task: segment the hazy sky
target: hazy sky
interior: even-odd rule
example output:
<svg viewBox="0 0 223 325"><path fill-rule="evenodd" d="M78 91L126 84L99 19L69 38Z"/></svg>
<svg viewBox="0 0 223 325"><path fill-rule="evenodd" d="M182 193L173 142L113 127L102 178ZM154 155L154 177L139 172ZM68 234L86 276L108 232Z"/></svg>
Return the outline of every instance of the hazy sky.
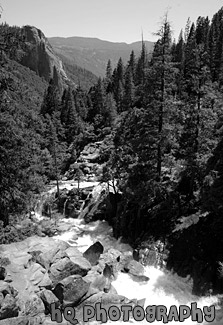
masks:
<svg viewBox="0 0 223 325"><path fill-rule="evenodd" d="M155 40L153 33L157 31L162 17L167 9L169 13L169 20L171 21L174 32L174 35L177 39L181 28L184 28L188 17L195 22L198 16L208 16L211 20L213 16L223 5L223 0L37 0L0 0L0 2L4 10L2 16L2 21L12 25L22 26L27 24L35 26L42 30L47 37L58 36L66 37L71 36L95 37L106 40L117 42L125 42L130 43L141 39L141 31L143 31L144 39L149 40Z"/></svg>

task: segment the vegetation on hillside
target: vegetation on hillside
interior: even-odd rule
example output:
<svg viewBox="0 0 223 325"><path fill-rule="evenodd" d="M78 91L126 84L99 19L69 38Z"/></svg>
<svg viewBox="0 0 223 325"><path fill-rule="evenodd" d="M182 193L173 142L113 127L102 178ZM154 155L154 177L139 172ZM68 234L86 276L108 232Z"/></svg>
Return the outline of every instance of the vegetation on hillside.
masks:
<svg viewBox="0 0 223 325"><path fill-rule="evenodd" d="M188 22L184 31L180 33L178 41L173 41L170 23L165 16L158 32L158 40L155 44L152 57L149 57L143 42L140 56L136 57L132 50L128 63L124 64L121 57L114 70L108 60L105 79L99 78L87 92L79 87L68 87L61 93L52 79L48 84L16 63L17 57L20 53L16 34L19 29L10 30L10 49L6 47L1 48L0 105L0 190L2 194L0 198L1 220L7 225L9 215L29 209L31 198L41 191L41 185L52 179L59 179L75 161L86 144L109 137L104 153L104 179L116 179L119 191L114 212L110 219L117 237L122 236L137 247L142 241L160 239L165 242L170 252L167 266L173 268L182 275L191 274L203 293L208 287L206 282L207 277L217 291L223 287L218 275L219 263L223 261L222 223L222 199L223 195L222 178L223 169L222 158L223 56L222 40L223 34L223 8L216 13L211 21L205 17L198 17L196 24ZM7 26L2 26L0 30L3 36L7 35ZM69 73L75 72L70 68ZM11 51L14 45L15 51Z"/></svg>

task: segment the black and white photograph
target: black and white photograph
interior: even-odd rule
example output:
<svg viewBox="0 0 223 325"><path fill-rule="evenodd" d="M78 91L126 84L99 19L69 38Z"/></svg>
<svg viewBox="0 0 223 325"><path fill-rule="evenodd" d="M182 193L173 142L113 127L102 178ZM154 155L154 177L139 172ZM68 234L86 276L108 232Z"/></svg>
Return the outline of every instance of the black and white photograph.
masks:
<svg viewBox="0 0 223 325"><path fill-rule="evenodd" d="M223 2L219 0L38 0L0 0L0 325L49 325L148 324L223 325Z"/></svg>

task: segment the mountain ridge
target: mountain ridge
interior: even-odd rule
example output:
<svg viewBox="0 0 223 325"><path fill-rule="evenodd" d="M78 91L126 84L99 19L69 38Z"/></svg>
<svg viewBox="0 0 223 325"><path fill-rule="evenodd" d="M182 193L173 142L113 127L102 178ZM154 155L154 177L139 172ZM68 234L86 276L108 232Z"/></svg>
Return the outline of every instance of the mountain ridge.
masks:
<svg viewBox="0 0 223 325"><path fill-rule="evenodd" d="M48 37L48 40L56 53L61 55L71 61L75 64L91 72L99 77L104 77L108 60L110 59L113 67L115 67L120 57L122 57L123 62L125 63L129 60L130 54L133 50L136 56L139 56L141 51L142 45L142 41L137 41L130 44L123 42L111 42L106 40L102 40L98 38L83 37L77 36L70 37ZM154 43L149 41L144 41L149 56L152 52Z"/></svg>

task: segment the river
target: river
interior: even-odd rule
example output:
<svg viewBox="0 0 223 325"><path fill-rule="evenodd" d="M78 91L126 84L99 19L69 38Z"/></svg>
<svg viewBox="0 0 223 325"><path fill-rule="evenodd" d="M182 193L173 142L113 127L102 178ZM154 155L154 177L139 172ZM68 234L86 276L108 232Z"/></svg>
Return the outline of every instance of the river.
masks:
<svg viewBox="0 0 223 325"><path fill-rule="evenodd" d="M183 304L190 306L192 302L197 302L197 307L202 308L217 303L219 297L215 296L198 297L192 294L192 281L189 276L186 278L182 278L171 272L166 270L162 270L151 266L145 266L145 275L151 279L147 282L139 282L133 281L131 277L125 273L119 273L117 279L111 283L120 295L122 295L130 299L141 299L145 298L145 307L149 305L165 305L169 311L170 306L174 305L178 307ZM87 224L82 219L71 219L67 218L62 221L72 226L70 230L54 237L55 239L59 239L67 242L71 245L77 247L82 253L92 244L97 241L99 241L103 244L105 251L110 248L114 248L117 249L126 255L132 255L132 248L128 244L123 243L121 239L115 239L112 235L112 229L106 221L97 221ZM76 187L76 183L64 182L61 188L67 188ZM189 318L184 321L184 325L194 324L198 324ZM131 319L127 324L138 323ZM214 324L223 324L223 319L219 322L215 322ZM81 184L82 189L90 184ZM145 320L139 323L145 324L149 323ZM163 323L160 321L156 321L153 324ZM49 192L53 193L53 188L51 188ZM97 182L93 183L90 185L97 185ZM181 323L173 321L170 323ZM202 324L206 324L204 321Z"/></svg>

